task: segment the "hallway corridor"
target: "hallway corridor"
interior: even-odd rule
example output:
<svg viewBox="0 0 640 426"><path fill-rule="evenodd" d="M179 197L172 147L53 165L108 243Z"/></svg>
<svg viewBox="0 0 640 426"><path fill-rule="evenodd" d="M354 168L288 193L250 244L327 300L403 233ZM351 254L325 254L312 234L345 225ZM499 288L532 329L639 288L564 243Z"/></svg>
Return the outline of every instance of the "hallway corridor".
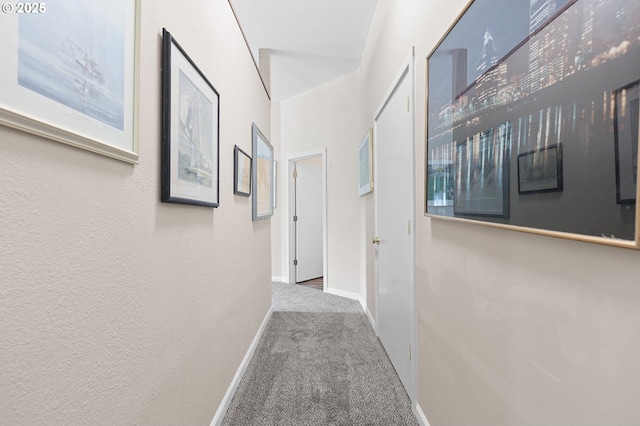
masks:
<svg viewBox="0 0 640 426"><path fill-rule="evenodd" d="M297 285L272 283L273 313L252 359L232 401L222 424L226 426L244 425L417 425L407 395L358 302Z"/></svg>

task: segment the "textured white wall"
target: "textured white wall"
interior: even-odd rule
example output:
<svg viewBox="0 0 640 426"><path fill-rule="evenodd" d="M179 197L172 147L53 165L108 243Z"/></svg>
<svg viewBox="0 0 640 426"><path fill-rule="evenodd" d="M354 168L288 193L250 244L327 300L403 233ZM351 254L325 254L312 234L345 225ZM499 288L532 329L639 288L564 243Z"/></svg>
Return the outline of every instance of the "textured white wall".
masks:
<svg viewBox="0 0 640 426"><path fill-rule="evenodd" d="M273 127L280 126L280 139L276 142L280 149L280 163L284 166L290 159L327 149L327 178L328 282L330 291L344 292L356 297L360 294L360 276L358 266L360 262L359 243L360 233L358 185L357 149L364 132L361 122L361 94L359 73L352 73L325 85L279 103L274 103L273 119L278 121ZM283 242L280 253L274 253L274 263L279 265L284 276L288 275L289 242L289 232L287 219L288 197L281 196L278 215L274 220L280 221L280 234ZM282 175L280 193L288 193L286 176Z"/></svg>
<svg viewBox="0 0 640 426"><path fill-rule="evenodd" d="M416 102L417 274L419 403L431 425L600 425L604 424L629 425L640 423L640 363L640 252L432 219L423 216L424 196L425 58L466 5L467 1L380 0L362 62L363 87L366 98L365 115L372 116L382 97L412 45L416 47Z"/></svg>
<svg viewBox="0 0 640 426"><path fill-rule="evenodd" d="M280 143L281 138L280 133L281 129L280 112L279 103L271 102L271 138L270 142L274 149L274 158L277 162L276 173L276 204L277 206L271 219L271 242L272 264L272 280L280 282L289 282L288 275L288 265L286 260L282 259L282 251L286 245L288 249L288 240L283 239L282 231L282 227L287 226L285 221L288 215L288 210L284 210L285 203L287 203L288 193L287 170L288 166L287 161L282 159Z"/></svg>
<svg viewBox="0 0 640 426"><path fill-rule="evenodd" d="M0 361L0 424L168 424L209 424L270 305L270 221L251 222L251 199L232 195L234 143L251 153L251 123L255 121L268 136L270 129L270 105L226 0L159 1L143 0L141 21L140 164L134 166L0 126ZM161 94L160 90L161 36L163 26L170 31L221 94L220 205L218 209L160 203Z"/></svg>

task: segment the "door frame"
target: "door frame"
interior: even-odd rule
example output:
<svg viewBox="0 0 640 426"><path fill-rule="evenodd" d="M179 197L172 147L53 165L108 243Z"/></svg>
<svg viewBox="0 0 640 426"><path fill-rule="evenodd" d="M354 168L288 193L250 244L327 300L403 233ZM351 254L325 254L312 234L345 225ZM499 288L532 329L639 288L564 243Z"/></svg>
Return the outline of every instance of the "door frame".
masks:
<svg viewBox="0 0 640 426"><path fill-rule="evenodd" d="M322 199L323 247L323 292L327 290L329 280L328 271L328 240L327 217L327 171L326 160L327 154L326 149L311 151L307 153L293 156L288 158L288 164L287 171L289 191L289 205L287 222L289 236L288 263L289 283L296 284L296 278L294 262L296 252L296 241L294 216L295 212L295 184L293 174L296 162L303 160L317 157L321 157L322 163L321 177L322 181Z"/></svg>
<svg viewBox="0 0 640 426"><path fill-rule="evenodd" d="M413 166L412 192L411 235L412 244L411 267L411 285L412 289L411 318L410 331L412 352L411 357L412 378L411 389L406 389L408 396L412 402L412 406L416 406L417 402L418 363L417 328L416 265L416 171L415 153L416 141L415 91L416 87L415 74L415 46L412 46L409 54L405 59L381 101L373 116L374 150L374 176L379 176L378 171L379 165L377 151L378 138L377 131L378 119L403 78L408 78L411 85L411 96L410 100L411 116L411 134L412 142L411 158ZM380 310L378 305L379 299L379 284L377 252L374 259L375 264L374 269L376 320L375 332L378 336L378 317ZM374 190L374 231L378 233L378 192Z"/></svg>

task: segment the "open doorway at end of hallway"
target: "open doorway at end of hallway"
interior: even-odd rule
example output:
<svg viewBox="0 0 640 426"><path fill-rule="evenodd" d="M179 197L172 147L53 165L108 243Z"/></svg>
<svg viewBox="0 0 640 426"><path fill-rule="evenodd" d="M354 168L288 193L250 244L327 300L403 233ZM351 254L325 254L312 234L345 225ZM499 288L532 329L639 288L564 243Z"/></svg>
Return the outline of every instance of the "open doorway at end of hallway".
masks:
<svg viewBox="0 0 640 426"><path fill-rule="evenodd" d="M293 282L309 287L324 290L326 286L326 179L325 152L314 154L289 160L290 198L290 268L290 275Z"/></svg>
<svg viewBox="0 0 640 426"><path fill-rule="evenodd" d="M323 285L324 280L323 277L312 279L296 283L303 286L309 288L320 290L322 291L324 288L324 283Z"/></svg>

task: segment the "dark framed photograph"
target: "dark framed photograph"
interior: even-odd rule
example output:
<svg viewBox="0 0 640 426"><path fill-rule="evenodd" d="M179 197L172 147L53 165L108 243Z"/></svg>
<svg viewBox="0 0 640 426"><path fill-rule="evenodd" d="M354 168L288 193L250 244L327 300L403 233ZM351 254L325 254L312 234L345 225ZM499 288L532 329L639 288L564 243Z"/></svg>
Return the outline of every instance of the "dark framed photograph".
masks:
<svg viewBox="0 0 640 426"><path fill-rule="evenodd" d="M255 123L252 126L252 159L252 217L254 221L271 217L274 210L274 154L273 147Z"/></svg>
<svg viewBox="0 0 640 426"><path fill-rule="evenodd" d="M247 196L247 197L251 195L251 167L252 161L251 157L236 145L234 149L234 193L238 195Z"/></svg>
<svg viewBox="0 0 640 426"><path fill-rule="evenodd" d="M49 139L133 164L138 163L138 143L137 139L140 9L140 0L115 0L107 2L77 0L48 3L6 3L3 14L0 29L0 56L2 63L0 70L0 124L34 134Z"/></svg>
<svg viewBox="0 0 640 426"><path fill-rule="evenodd" d="M640 86L640 80L614 91L615 105L615 120L614 118L616 171L616 192L617 204L635 204L637 190L638 156L639 110Z"/></svg>
<svg viewBox="0 0 640 426"><path fill-rule="evenodd" d="M167 30L163 28L162 108L162 188L161 200L165 202L197 205L211 207L219 207L219 95L214 87Z"/></svg>
<svg viewBox="0 0 640 426"><path fill-rule="evenodd" d="M491 216L503 218L509 218L509 163L511 128L508 122L494 128L475 134L456 146L456 154L455 173L457 177L454 186L454 216Z"/></svg>
<svg viewBox="0 0 640 426"><path fill-rule="evenodd" d="M561 144L554 145L530 151L518 155L518 189L520 194L533 193L563 191L562 157Z"/></svg>

